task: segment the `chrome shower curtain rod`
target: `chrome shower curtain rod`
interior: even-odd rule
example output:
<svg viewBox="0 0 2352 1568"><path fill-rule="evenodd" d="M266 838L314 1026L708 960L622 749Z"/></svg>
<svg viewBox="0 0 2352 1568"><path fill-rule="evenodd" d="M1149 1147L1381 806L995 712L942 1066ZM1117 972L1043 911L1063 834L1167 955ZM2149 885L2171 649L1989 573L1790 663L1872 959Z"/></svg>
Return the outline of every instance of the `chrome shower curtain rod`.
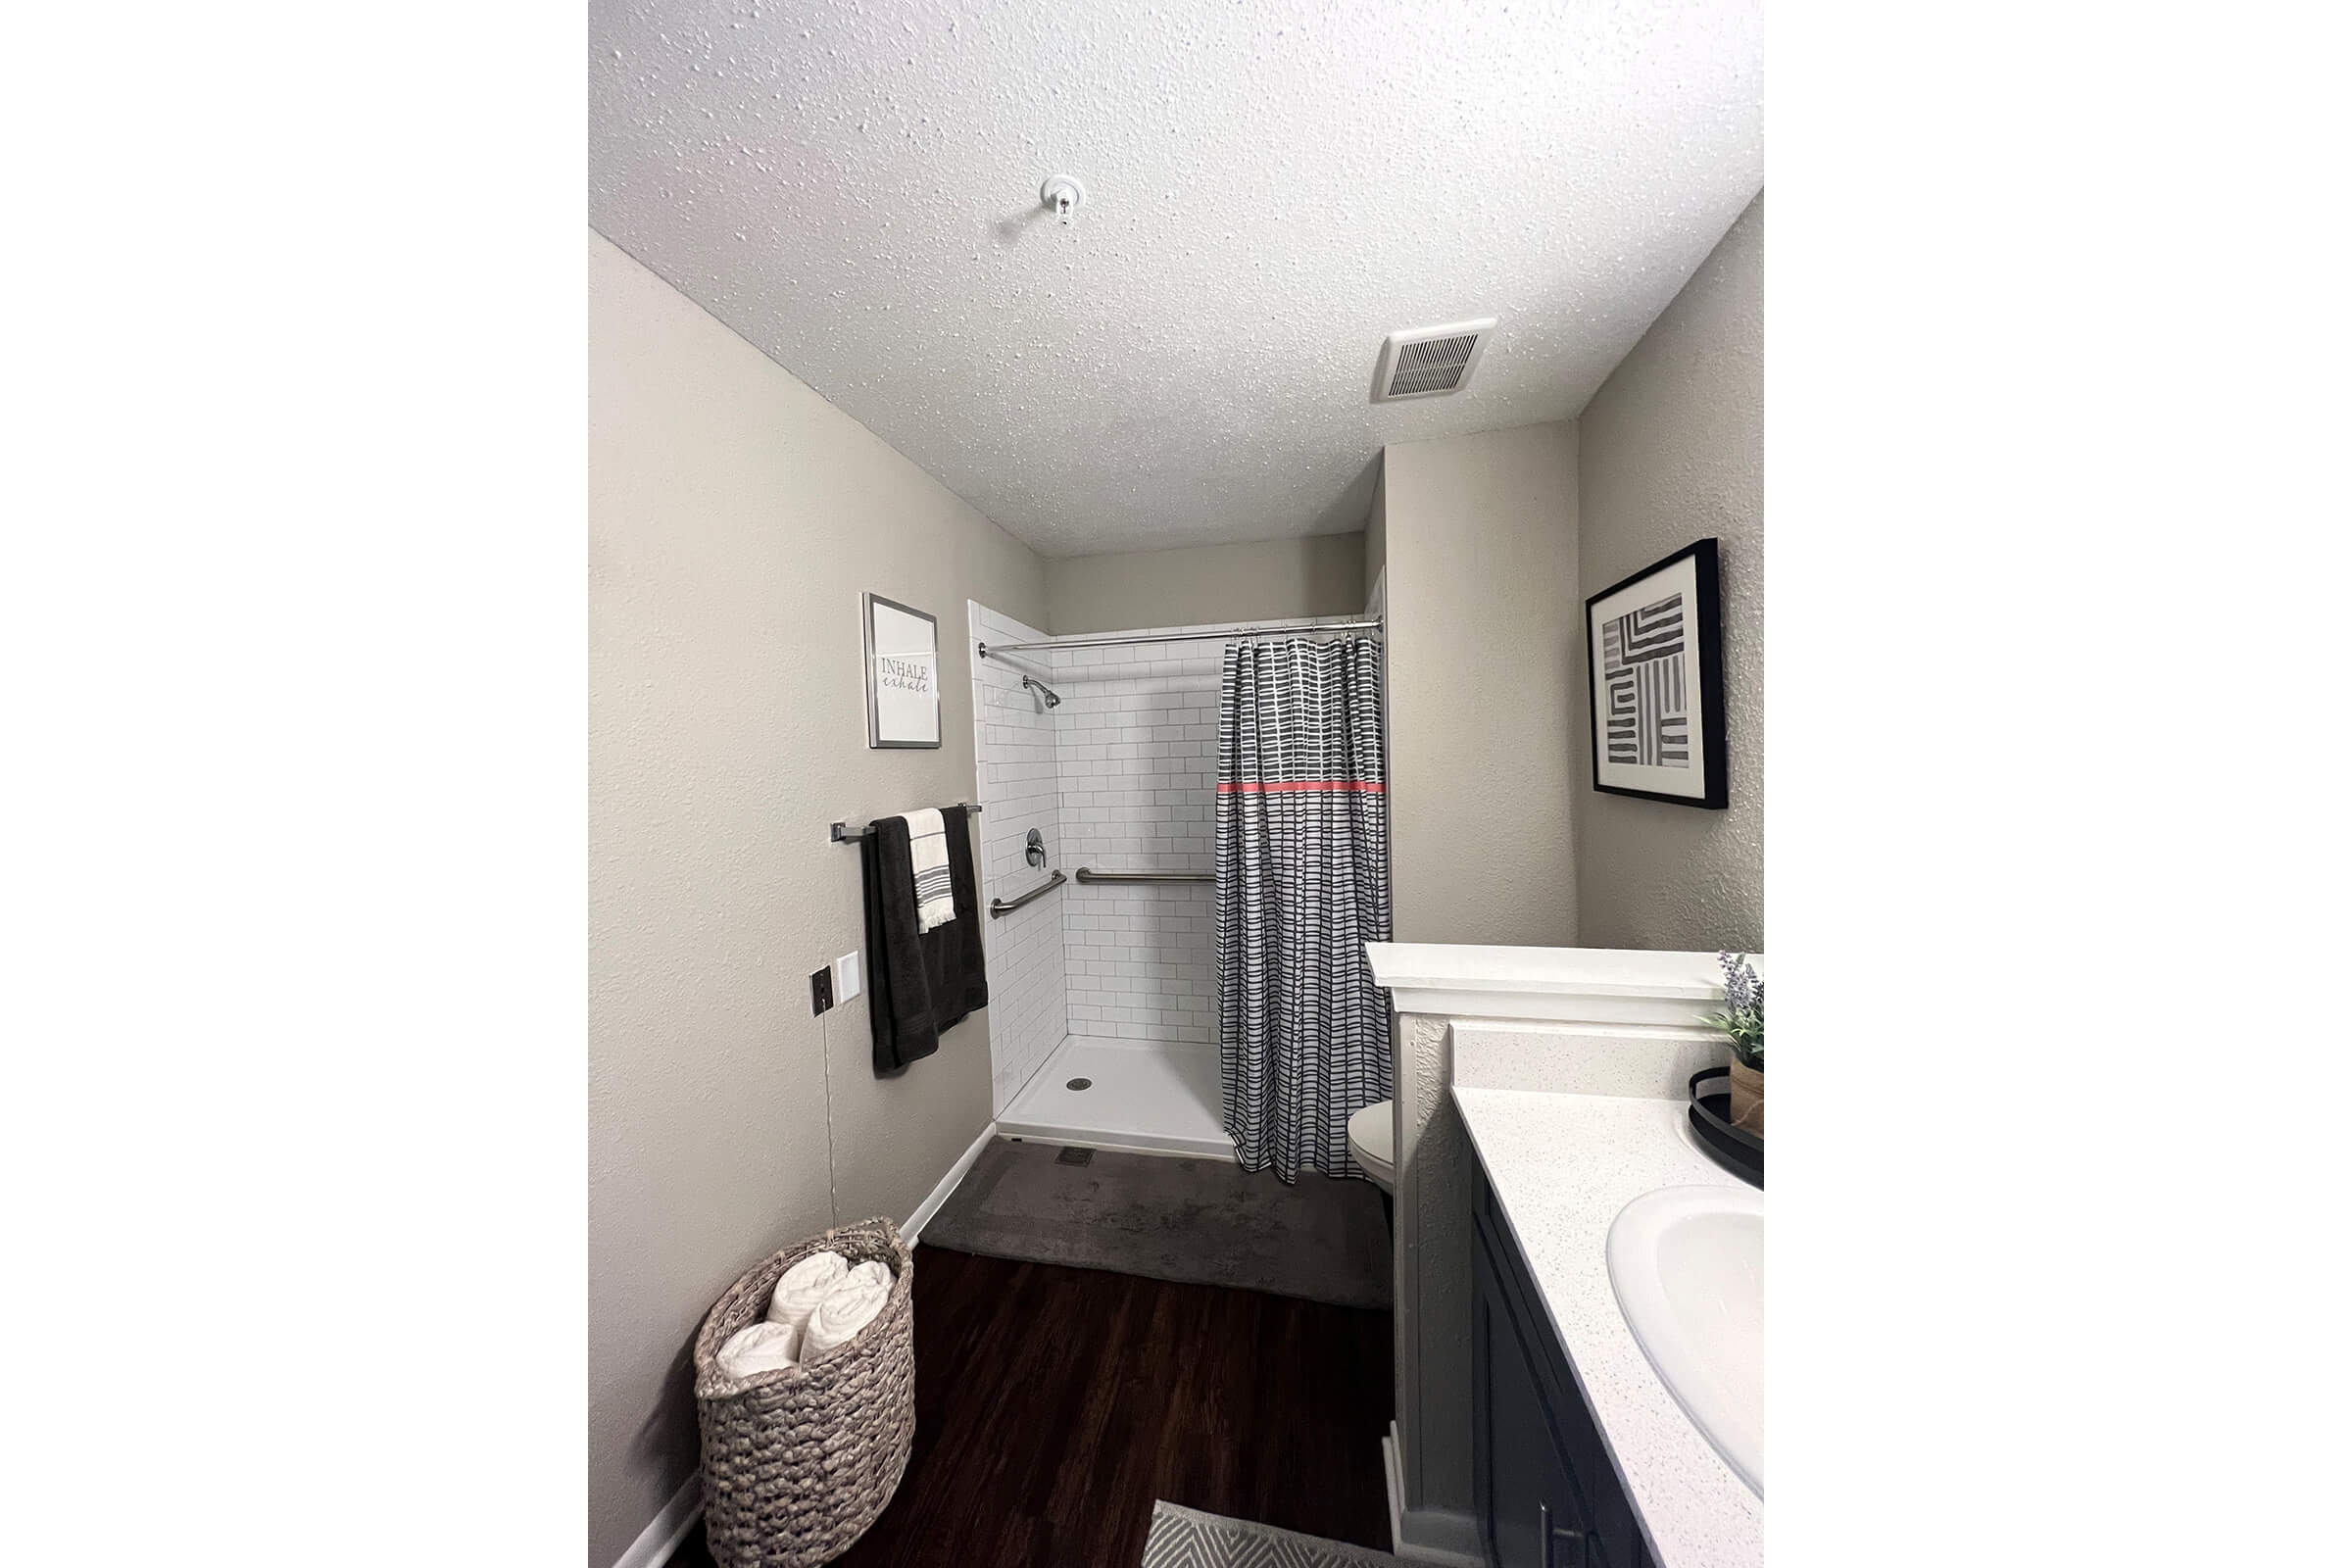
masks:
<svg viewBox="0 0 2352 1568"><path fill-rule="evenodd" d="M996 654L1043 650L1195 641L1298 633L1379 630L1384 623L1378 618L1321 623L1306 621L1232 625L1192 631L1144 633L1061 638L1023 643L979 644L978 651L983 660Z"/></svg>

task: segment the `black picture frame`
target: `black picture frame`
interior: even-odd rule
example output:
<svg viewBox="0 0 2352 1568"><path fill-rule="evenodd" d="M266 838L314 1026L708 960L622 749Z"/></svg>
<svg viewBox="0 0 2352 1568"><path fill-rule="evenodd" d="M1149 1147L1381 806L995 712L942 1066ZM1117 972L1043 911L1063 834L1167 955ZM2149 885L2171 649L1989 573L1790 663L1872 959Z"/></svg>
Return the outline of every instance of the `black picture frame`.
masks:
<svg viewBox="0 0 2352 1568"><path fill-rule="evenodd" d="M1592 752L1592 788L1598 792L1708 809L1728 809L1728 754L1725 738L1725 694L1720 624L1719 540L1711 537L1697 540L1585 600L1585 637L1588 675L1588 731ZM1696 766L1688 769L1698 787L1694 794L1636 786L1629 773L1650 778L1673 773L1674 768L1628 763L1608 759L1604 724L1601 607L1654 579L1661 593L1686 561L1691 566L1691 611L1686 621L1684 653L1695 652L1696 678L1686 690L1689 733L1698 738ZM1616 781L1605 780L1603 764Z"/></svg>

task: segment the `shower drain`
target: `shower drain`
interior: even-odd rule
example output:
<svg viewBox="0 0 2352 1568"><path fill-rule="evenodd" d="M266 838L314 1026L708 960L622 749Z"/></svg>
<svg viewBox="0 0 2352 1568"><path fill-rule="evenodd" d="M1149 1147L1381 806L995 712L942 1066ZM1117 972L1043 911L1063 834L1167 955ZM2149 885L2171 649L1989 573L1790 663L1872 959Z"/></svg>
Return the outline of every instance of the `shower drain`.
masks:
<svg viewBox="0 0 2352 1568"><path fill-rule="evenodd" d="M1067 1081L1065 1087L1072 1091L1083 1091L1092 1087L1092 1079L1085 1077L1076 1077Z"/></svg>

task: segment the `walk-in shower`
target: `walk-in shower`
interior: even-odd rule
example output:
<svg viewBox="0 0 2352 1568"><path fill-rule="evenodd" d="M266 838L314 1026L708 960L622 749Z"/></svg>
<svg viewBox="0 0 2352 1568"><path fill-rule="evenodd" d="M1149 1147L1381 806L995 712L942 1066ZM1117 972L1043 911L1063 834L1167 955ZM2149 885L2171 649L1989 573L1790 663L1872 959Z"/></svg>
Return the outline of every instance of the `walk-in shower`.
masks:
<svg viewBox="0 0 2352 1568"><path fill-rule="evenodd" d="M985 923L991 997L992 1078L1000 1132L1067 1144L1232 1158L1235 1145L1225 1129L1218 1049L1216 827L1220 670L1227 644L1281 635L1362 632L1380 624L1357 616L1257 625L1178 627L1054 638L975 604L970 609L975 732L985 902L1023 903ZM1032 830L1052 849L1043 866L1027 854Z"/></svg>

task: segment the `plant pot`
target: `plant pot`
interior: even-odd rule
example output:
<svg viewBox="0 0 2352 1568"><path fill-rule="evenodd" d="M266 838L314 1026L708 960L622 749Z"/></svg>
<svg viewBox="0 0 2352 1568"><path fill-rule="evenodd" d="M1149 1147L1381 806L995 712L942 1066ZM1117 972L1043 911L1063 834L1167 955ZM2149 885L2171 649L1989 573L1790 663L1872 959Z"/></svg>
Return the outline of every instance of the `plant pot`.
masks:
<svg viewBox="0 0 2352 1568"><path fill-rule="evenodd" d="M1744 1065L1735 1057L1730 1065L1729 1090L1729 1111L1732 1125L1761 1138L1765 1135L1764 1079L1762 1070Z"/></svg>

